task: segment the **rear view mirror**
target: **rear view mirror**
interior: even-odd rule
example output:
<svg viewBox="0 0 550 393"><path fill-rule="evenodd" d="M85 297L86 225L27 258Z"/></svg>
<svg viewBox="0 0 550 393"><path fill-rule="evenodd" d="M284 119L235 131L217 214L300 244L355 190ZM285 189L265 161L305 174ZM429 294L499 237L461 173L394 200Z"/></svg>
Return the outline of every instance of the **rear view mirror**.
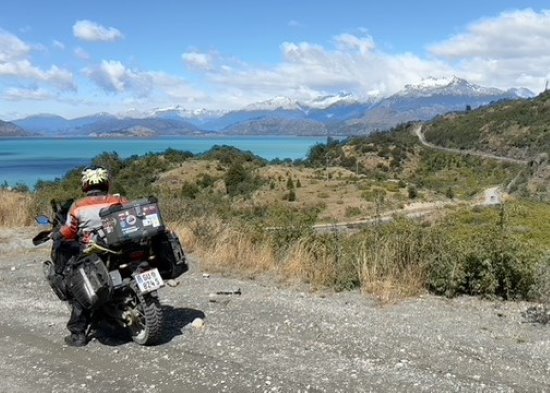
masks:
<svg viewBox="0 0 550 393"><path fill-rule="evenodd" d="M40 215L36 217L35 218L36 222L40 225L49 225L51 224L51 220L45 215Z"/></svg>

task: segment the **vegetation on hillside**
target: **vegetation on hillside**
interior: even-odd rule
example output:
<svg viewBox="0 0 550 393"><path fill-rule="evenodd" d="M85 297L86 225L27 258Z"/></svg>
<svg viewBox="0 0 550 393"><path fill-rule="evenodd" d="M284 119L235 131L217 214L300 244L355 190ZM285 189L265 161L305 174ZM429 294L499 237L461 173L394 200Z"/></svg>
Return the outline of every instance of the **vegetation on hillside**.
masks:
<svg viewBox="0 0 550 393"><path fill-rule="evenodd" d="M104 153L94 158L94 163L109 168L113 176L112 189L133 199L154 195L159 198L164 218L179 232L186 250L198 254L203 269L254 276L268 272L290 281L308 282L313 288L330 287L340 290L355 288L385 298L412 295L427 291L448 296L467 294L515 299L550 299L550 294L542 283L550 270L550 209L543 199L531 198L536 190L526 186L544 165L543 161L529 168L477 157L439 152L422 147L406 123L389 132L314 145L305 159L293 162L276 160L270 163L250 153L226 146L216 146L201 156L174 150L123 159L115 153ZM30 215L47 211L50 200L80 197L79 170L74 170L58 181L38 183L33 196L21 192L3 191L11 201L2 213L2 225L28 224ZM383 224L378 220L358 231L321 233L313 229L313 224L379 217L388 212L395 215L394 221ZM474 201L484 189L495 185L518 195L496 207L475 206ZM449 207L433 216L418 220L407 219L401 212L421 202L447 202ZM25 203L30 213L25 217L14 217L15 205Z"/></svg>
<svg viewBox="0 0 550 393"><path fill-rule="evenodd" d="M424 129L424 134L427 140L436 145L461 149L468 149L494 153L498 155L523 159L531 159L542 153L550 153L550 91L547 91L530 100L519 100L507 102L494 106L458 114L444 116L427 125Z"/></svg>

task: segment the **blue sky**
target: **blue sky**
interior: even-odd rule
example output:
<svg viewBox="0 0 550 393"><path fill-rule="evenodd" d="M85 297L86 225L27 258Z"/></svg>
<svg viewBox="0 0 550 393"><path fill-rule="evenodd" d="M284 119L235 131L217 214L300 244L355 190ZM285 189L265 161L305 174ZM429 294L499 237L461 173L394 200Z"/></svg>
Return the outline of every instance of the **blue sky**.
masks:
<svg viewBox="0 0 550 393"><path fill-rule="evenodd" d="M54 113L70 118L98 112L139 113L160 107L180 106L189 109L234 109L277 96L285 96L298 100L308 100L317 96L346 92L362 98L372 95L391 95L408 84L420 82L423 78L455 75L481 85L501 88L526 87L538 94L550 76L550 6L547 1L391 1L342 0L338 1L210 1L126 1L40 1L19 0L0 2L0 120L10 120L37 113Z"/></svg>

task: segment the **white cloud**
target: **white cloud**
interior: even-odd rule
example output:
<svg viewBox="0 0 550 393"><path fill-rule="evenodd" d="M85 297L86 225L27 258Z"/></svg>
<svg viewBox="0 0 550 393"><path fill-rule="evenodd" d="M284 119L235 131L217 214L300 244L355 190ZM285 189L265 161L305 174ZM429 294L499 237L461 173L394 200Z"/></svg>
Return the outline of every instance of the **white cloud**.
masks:
<svg viewBox="0 0 550 393"><path fill-rule="evenodd" d="M161 95L165 95L171 99L180 102L196 103L202 100L208 99L206 94L194 88L183 79L161 72L151 72L148 74L152 77L153 84L161 93Z"/></svg>
<svg viewBox="0 0 550 393"><path fill-rule="evenodd" d="M482 84L505 88L514 86L527 87L536 92L543 90L545 80L550 79L550 11L546 10L538 13L529 9L502 13L497 17L479 21L469 26L465 32L457 35L445 41L432 45L429 49L432 54L444 60L451 62L457 70L471 80Z"/></svg>
<svg viewBox="0 0 550 393"><path fill-rule="evenodd" d="M196 52L194 51L192 52L186 52L182 54L182 58L186 64L190 67L194 69L203 70L207 71L213 68L214 57L212 54Z"/></svg>
<svg viewBox="0 0 550 393"><path fill-rule="evenodd" d="M99 86L106 91L111 92L123 92L129 89L134 80L138 79L138 74L127 68L119 61L107 60L103 60L99 67L88 72L88 76Z"/></svg>
<svg viewBox="0 0 550 393"><path fill-rule="evenodd" d="M101 88L107 92L125 95L135 98L147 98L165 100L168 98L180 101L193 102L199 99L205 99L206 95L194 89L182 79L162 72L144 71L129 68L119 61L109 60L103 60L100 66L92 70L87 71L88 77Z"/></svg>
<svg viewBox="0 0 550 393"><path fill-rule="evenodd" d="M366 55L370 52L375 49L374 39L370 36L360 37L350 34L341 34L335 38L337 45L343 50L350 49L359 51L359 54Z"/></svg>
<svg viewBox="0 0 550 393"><path fill-rule="evenodd" d="M78 20L73 26L73 32L74 36L80 39L85 41L100 42L111 42L119 40L124 38L121 32L117 29L113 27L105 27L98 24L94 22L87 20Z"/></svg>
<svg viewBox="0 0 550 393"><path fill-rule="evenodd" d="M17 37L10 33L0 29L0 64L23 59L29 54L31 48Z"/></svg>
<svg viewBox="0 0 550 393"><path fill-rule="evenodd" d="M77 47L74 49L74 53L76 57L82 60L86 60L85 61L90 59L90 55L82 48L81 47Z"/></svg>
<svg viewBox="0 0 550 393"><path fill-rule="evenodd" d="M395 93L407 84L418 83L422 78L456 75L481 85L506 89L512 87L526 87L536 92L543 90L545 81L550 78L550 11L521 10L503 13L494 18L481 20L468 26L463 33L429 47L427 56L409 53L390 54L378 49L374 39L363 29L357 34L341 34L334 37L332 47L306 42L286 42L281 45L282 61L274 66L261 67L218 58L218 65L203 75L217 87L219 96L226 95L245 104L256 100L267 99L277 95L286 95L298 99L341 91L349 91L361 97L375 91L385 96Z"/></svg>
<svg viewBox="0 0 550 393"><path fill-rule="evenodd" d="M335 35L329 44L310 42L285 42L280 45L280 60L278 64L258 66L212 51L189 50L179 55L189 70L197 73L195 80L207 82L201 91L181 77L158 71L144 70L128 66L119 61L105 60L93 68L85 69L85 75L102 89L110 94L103 99L125 105L129 102L138 103L144 107L150 107L160 103L182 103L194 107L237 108L253 102L283 95L299 100L346 91L361 97L374 92L387 96L403 88L405 84L416 83L428 76L445 76L456 75L478 84L503 88L527 87L538 93L543 87L545 80L550 78L550 11L521 10L503 13L495 17L480 20L468 26L459 34L427 47L427 53L386 53L365 29L356 29L356 34L344 33ZM12 34L0 30L0 77L24 78L31 81L52 84L62 89L74 88L73 75L68 71L52 66L48 69L40 68L31 62L30 53L36 51L36 46L24 42ZM85 40L110 41L122 38L122 34L116 29L103 27L88 21L79 21L74 26L75 36ZM73 54L88 61L91 57L81 48L76 48ZM25 90L10 90L10 97L24 96ZM40 96L38 88L34 95Z"/></svg>
<svg viewBox="0 0 550 393"><path fill-rule="evenodd" d="M235 97L240 96L243 104L257 100L270 98L275 95L285 95L298 99L305 99L346 90L360 96L364 96L374 91L387 95L394 93L408 83L420 81L424 77L431 75L440 76L454 71L444 63L437 60L426 60L412 54L388 55L374 50L376 46L371 36L343 34L333 38L336 45L335 49L328 49L320 45L305 42L299 43L284 42L281 46L283 61L275 67L269 68L254 67L249 65L224 66L210 72L210 80L222 90Z"/></svg>
<svg viewBox="0 0 550 393"><path fill-rule="evenodd" d="M542 11L540 14L529 9L521 11L506 12L495 18L483 20L469 26L466 32L455 36L446 41L432 46L429 50L436 56L453 60L463 60L467 58L519 58L539 56L550 52L550 11Z"/></svg>
<svg viewBox="0 0 550 393"><path fill-rule="evenodd" d="M62 90L75 90L75 86L72 73L53 64L48 70L44 70L31 63L29 59L32 47L14 35L6 31L0 30L0 79L21 79L39 83L45 83L56 87ZM40 50L44 47L40 45L33 45L34 48Z"/></svg>
<svg viewBox="0 0 550 393"><path fill-rule="evenodd" d="M43 89L34 89L12 88L7 88L3 95L3 99L10 101L45 101L53 98L51 93Z"/></svg>
<svg viewBox="0 0 550 393"><path fill-rule="evenodd" d="M75 87L72 73L66 70L58 68L57 66L51 66L49 70L44 71L34 66L27 60L21 60L9 63L0 63L0 77L13 77L45 82L64 90L74 90Z"/></svg>
<svg viewBox="0 0 550 393"><path fill-rule="evenodd" d="M65 49L65 45L61 42L57 40L53 40L52 43L53 46L58 49L63 50Z"/></svg>

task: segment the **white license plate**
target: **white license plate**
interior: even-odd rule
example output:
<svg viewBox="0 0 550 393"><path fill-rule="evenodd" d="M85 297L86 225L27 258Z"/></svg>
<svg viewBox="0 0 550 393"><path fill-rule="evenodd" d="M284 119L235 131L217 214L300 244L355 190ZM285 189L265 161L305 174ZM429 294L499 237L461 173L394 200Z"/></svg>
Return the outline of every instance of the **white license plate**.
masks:
<svg viewBox="0 0 550 393"><path fill-rule="evenodd" d="M157 268L135 275L135 279L141 292L146 293L156 290L164 286L164 283Z"/></svg>

